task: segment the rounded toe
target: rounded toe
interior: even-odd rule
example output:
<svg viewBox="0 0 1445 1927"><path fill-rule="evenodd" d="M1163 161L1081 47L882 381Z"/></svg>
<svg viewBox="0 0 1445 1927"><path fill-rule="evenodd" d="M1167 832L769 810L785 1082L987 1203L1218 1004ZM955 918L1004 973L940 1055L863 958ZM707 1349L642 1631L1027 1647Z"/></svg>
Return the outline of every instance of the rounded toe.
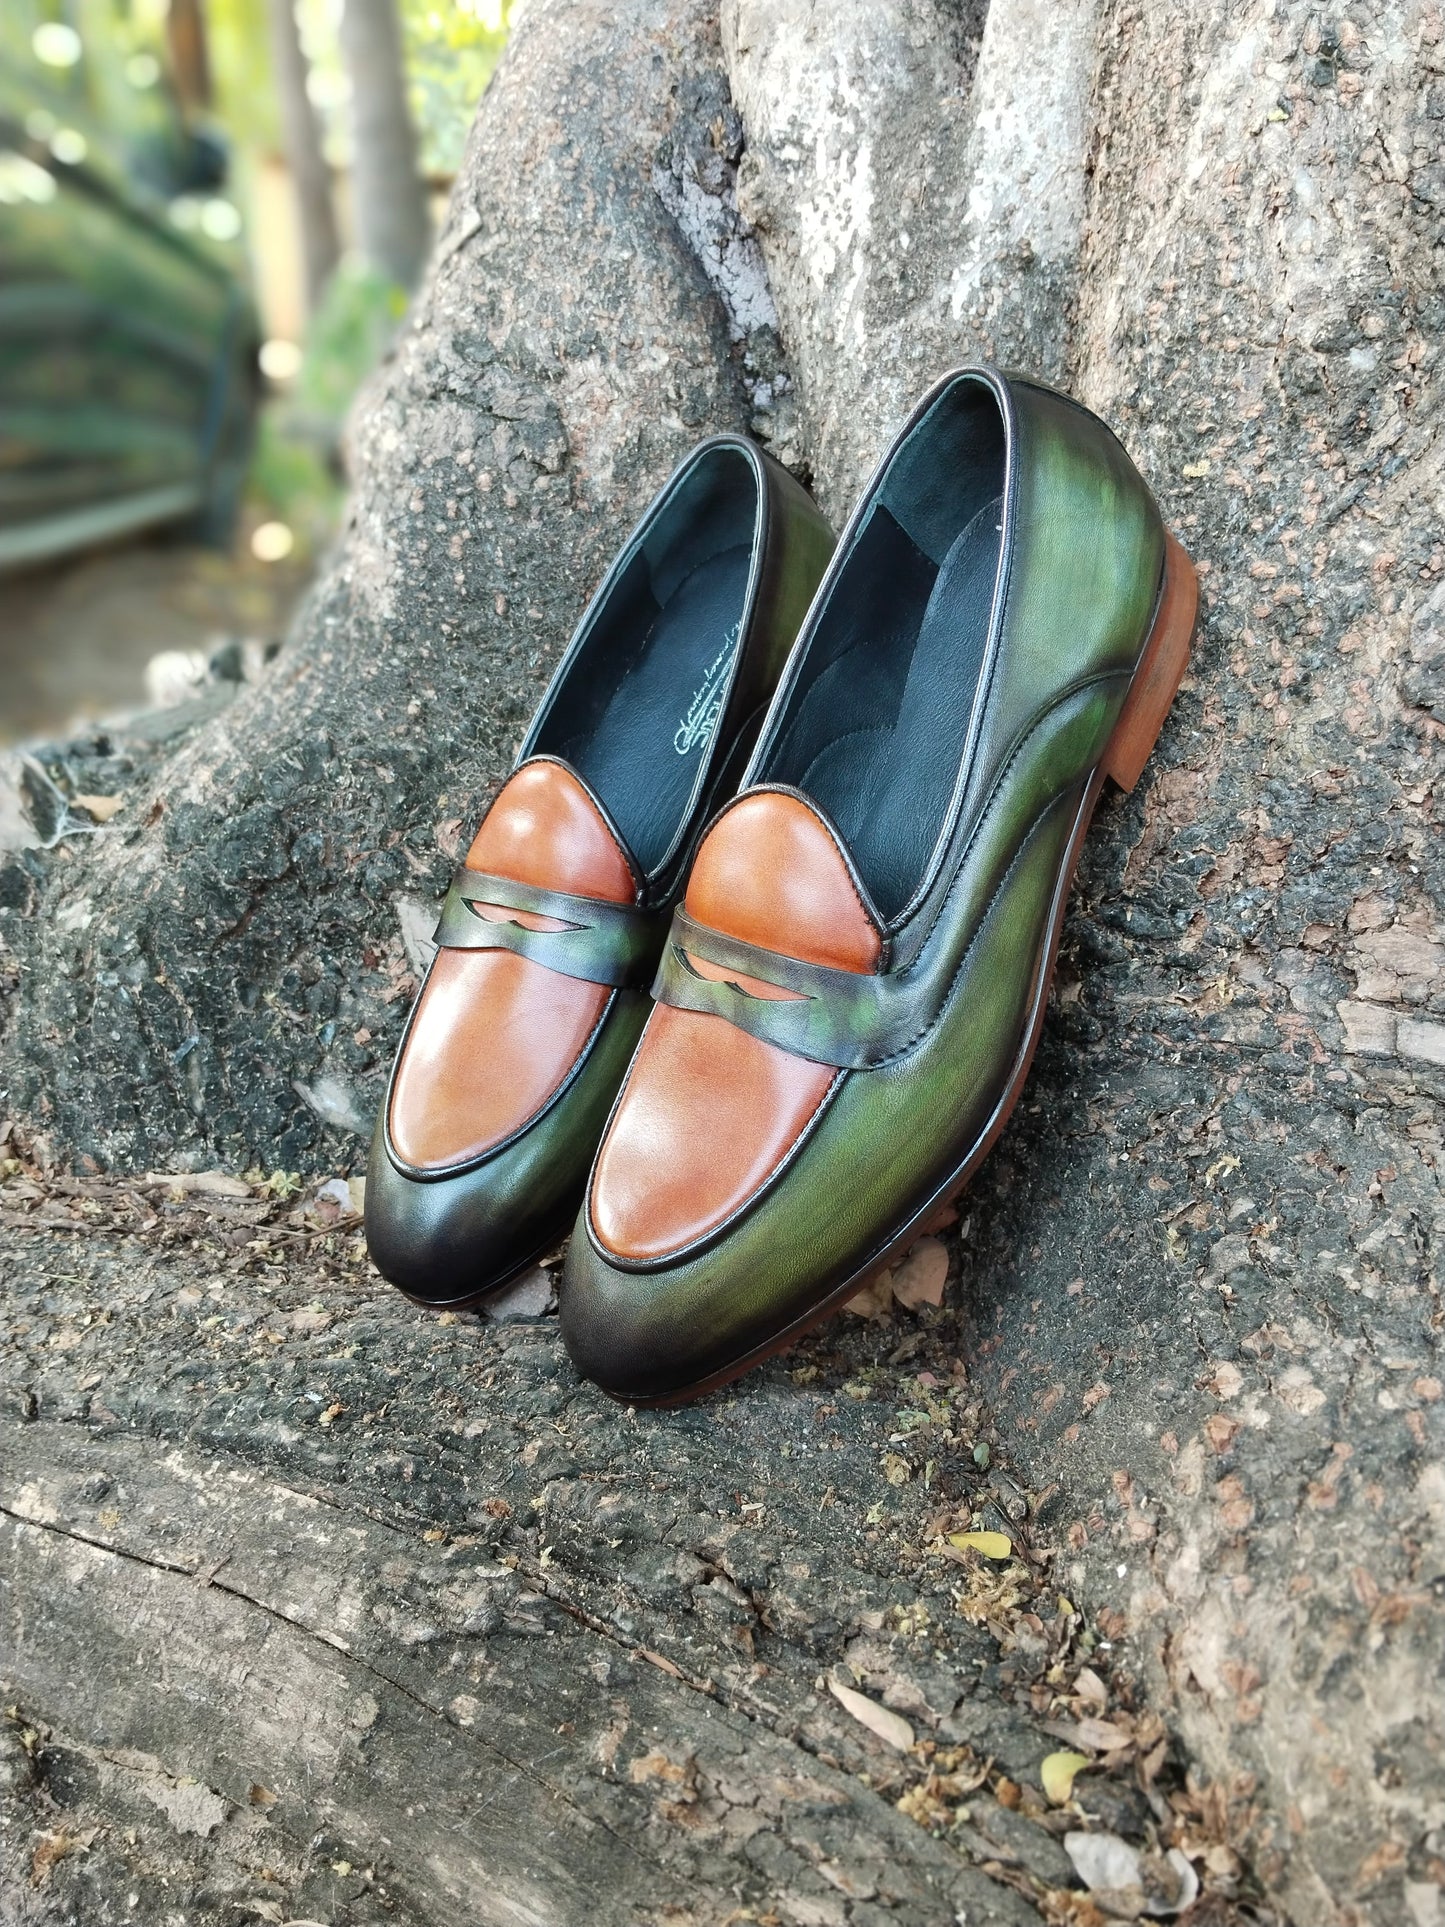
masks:
<svg viewBox="0 0 1445 1927"><path fill-rule="evenodd" d="M366 1189L364 1220L369 1255L383 1277L413 1300L440 1309L466 1305L504 1287L517 1273L544 1253L552 1241L520 1218L486 1166L449 1177L417 1181L398 1170L380 1143L371 1160Z"/></svg>
<svg viewBox="0 0 1445 1927"><path fill-rule="evenodd" d="M564 1343L578 1373L615 1399L629 1403L665 1397L685 1378L686 1363L679 1360L674 1319L669 1315L666 1279L624 1272L611 1265L593 1246L581 1221L573 1231L559 1292L559 1322Z"/></svg>
<svg viewBox="0 0 1445 1927"><path fill-rule="evenodd" d="M674 1269L630 1270L613 1265L588 1235L584 1209L571 1238L559 1293L559 1319L563 1340L578 1372L610 1396L625 1403L668 1403L699 1394L728 1366L740 1343L734 1320L725 1309L737 1303L738 1293L729 1284L729 1252L725 1245L709 1255L707 1264Z"/></svg>

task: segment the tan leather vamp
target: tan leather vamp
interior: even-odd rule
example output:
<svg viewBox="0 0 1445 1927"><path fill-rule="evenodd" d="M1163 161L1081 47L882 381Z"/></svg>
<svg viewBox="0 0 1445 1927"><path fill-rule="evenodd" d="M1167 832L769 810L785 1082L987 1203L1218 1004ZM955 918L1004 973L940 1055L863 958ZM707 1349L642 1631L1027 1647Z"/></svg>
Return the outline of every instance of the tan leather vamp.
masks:
<svg viewBox="0 0 1445 1927"><path fill-rule="evenodd" d="M715 824L698 851L688 883L685 908L697 922L759 946L822 965L864 973L877 969L882 942L833 833L805 800L783 792L762 790L742 796Z"/></svg>
<svg viewBox="0 0 1445 1927"><path fill-rule="evenodd" d="M818 1111L839 1073L751 1036L718 1016L658 1006L651 1015L594 1169L590 1198L591 1228L602 1249L627 1262L659 1261L710 1234L742 1207L776 1172ZM685 904L696 922L794 958L863 973L877 969L882 949L879 931L855 886L846 858L826 824L799 797L764 790L743 797L717 822L697 852Z"/></svg>
<svg viewBox="0 0 1445 1927"><path fill-rule="evenodd" d="M565 977L511 951L440 950L417 1005L393 1087L389 1123L392 1145L400 1158L417 1169L438 1170L472 1160L508 1139L543 1108L576 1063L608 1000L607 987ZM633 903L638 886L625 854L584 785L561 764L539 759L517 771L499 793L468 850L467 868L526 883L620 903ZM551 927L553 919L507 911L533 927Z"/></svg>

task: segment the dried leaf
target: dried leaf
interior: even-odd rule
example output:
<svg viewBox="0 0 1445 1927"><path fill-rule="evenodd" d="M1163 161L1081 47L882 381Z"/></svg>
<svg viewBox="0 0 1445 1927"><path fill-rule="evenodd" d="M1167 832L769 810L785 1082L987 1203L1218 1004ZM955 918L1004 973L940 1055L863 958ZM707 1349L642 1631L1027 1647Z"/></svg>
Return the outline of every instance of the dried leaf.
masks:
<svg viewBox="0 0 1445 1927"><path fill-rule="evenodd" d="M901 1752L909 1752L915 1741L914 1729L903 1717L830 1676L828 1680L829 1690L848 1713L888 1745Z"/></svg>
<svg viewBox="0 0 1445 1927"><path fill-rule="evenodd" d="M1005 1533L989 1530L977 1530L948 1535L948 1543L961 1550L973 1550L992 1560L1006 1560L1011 1556L1013 1549L1012 1541Z"/></svg>
<svg viewBox="0 0 1445 1927"><path fill-rule="evenodd" d="M1203 1381L1205 1388L1222 1400L1228 1400L1237 1396L1243 1385L1243 1377L1238 1367L1229 1361L1221 1361Z"/></svg>
<svg viewBox="0 0 1445 1927"><path fill-rule="evenodd" d="M101 823L108 822L125 804L122 796L78 794L72 799L76 804L87 812L92 818Z"/></svg>
<svg viewBox="0 0 1445 1927"><path fill-rule="evenodd" d="M915 1310L923 1305L942 1306L949 1263L947 1250L937 1238L923 1237L915 1243L897 1270L892 1273L889 1280L894 1298L907 1309Z"/></svg>
<svg viewBox="0 0 1445 1927"><path fill-rule="evenodd" d="M684 1678L682 1671L673 1661L651 1649L639 1648L640 1656L668 1675L679 1680Z"/></svg>
<svg viewBox="0 0 1445 1927"><path fill-rule="evenodd" d="M323 1182L314 1193L314 1202L334 1205L340 1214L349 1214L360 1211L361 1203L357 1198L354 1187L358 1181L336 1177Z"/></svg>
<svg viewBox="0 0 1445 1927"><path fill-rule="evenodd" d="M1084 1666L1079 1669L1074 1682L1074 1690L1077 1695L1103 1706L1107 1701L1108 1696L1107 1689L1102 1679L1091 1667Z"/></svg>
<svg viewBox="0 0 1445 1927"><path fill-rule="evenodd" d="M1042 1762L1040 1768L1040 1781L1046 1797L1055 1805L1065 1805L1071 1797L1075 1776L1090 1764L1086 1755L1062 1749L1050 1754Z"/></svg>
<svg viewBox="0 0 1445 1927"><path fill-rule="evenodd" d="M1063 1845L1081 1880L1109 1914L1131 1920L1142 1915L1160 1917L1178 1913L1192 1905L1199 1892L1199 1879L1186 1855L1174 1847L1165 1856L1145 1855L1114 1834L1075 1832L1065 1834Z"/></svg>
<svg viewBox="0 0 1445 1927"><path fill-rule="evenodd" d="M482 1311L489 1322L500 1323L523 1322L542 1318L556 1307L555 1281L551 1274L539 1266L534 1266L506 1289L487 1301Z"/></svg>
<svg viewBox="0 0 1445 1927"><path fill-rule="evenodd" d="M893 1302L892 1286L888 1277L883 1276L864 1287L845 1302L844 1309L854 1315L871 1320L886 1319L891 1313Z"/></svg>
<svg viewBox="0 0 1445 1927"><path fill-rule="evenodd" d="M1139 1854L1137 1849L1114 1834L1103 1832L1096 1833L1070 1832L1064 1836L1065 1849L1079 1877L1091 1892L1117 1893L1139 1885Z"/></svg>
<svg viewBox="0 0 1445 1927"><path fill-rule="evenodd" d="M1095 1751L1106 1752L1116 1751L1132 1743L1133 1734L1120 1725L1094 1717L1085 1717L1077 1723L1077 1736L1081 1744Z"/></svg>
<svg viewBox="0 0 1445 1927"><path fill-rule="evenodd" d="M41 1833L32 1854L31 1871L31 1883L38 1888L44 1884L56 1864L69 1854L88 1850L98 1833L98 1828L93 1827L74 1833L63 1828Z"/></svg>
<svg viewBox="0 0 1445 1927"><path fill-rule="evenodd" d="M146 1187L167 1187L181 1192L233 1198L248 1198L252 1195L250 1186L240 1179L217 1170L211 1171L169 1174L153 1172L146 1175L144 1182Z"/></svg>

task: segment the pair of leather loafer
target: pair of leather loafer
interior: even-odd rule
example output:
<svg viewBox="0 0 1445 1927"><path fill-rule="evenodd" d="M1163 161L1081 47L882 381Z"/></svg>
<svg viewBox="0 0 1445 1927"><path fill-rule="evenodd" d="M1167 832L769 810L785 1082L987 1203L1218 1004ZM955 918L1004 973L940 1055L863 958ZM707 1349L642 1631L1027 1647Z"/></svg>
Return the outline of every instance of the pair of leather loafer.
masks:
<svg viewBox="0 0 1445 1927"><path fill-rule="evenodd" d="M435 960L407 1029L377 1131L367 1191L367 1235L381 1271L427 1304L469 1303L498 1288L573 1229L559 1303L564 1338L579 1368L617 1398L659 1404L702 1393L784 1346L867 1282L973 1174L1017 1102L1040 1029L1071 876L1103 781L1136 782L1183 674L1197 614L1195 574L1121 445L1093 414L1041 385L979 366L950 373L924 397L885 455L837 544L798 485L749 444L722 436L694 451L653 505L600 589L446 901Z"/></svg>
<svg viewBox="0 0 1445 1927"><path fill-rule="evenodd" d="M591 602L536 712L513 773L490 805L444 903L434 957L406 1028L374 1134L366 1191L366 1237L377 1268L411 1297L435 1308L467 1307L499 1290L559 1244L570 1230L610 1111L651 1007L648 991L698 836L719 803L733 793L804 614L834 546L834 535L804 489L750 441L724 434L704 441L682 462L626 542Z"/></svg>

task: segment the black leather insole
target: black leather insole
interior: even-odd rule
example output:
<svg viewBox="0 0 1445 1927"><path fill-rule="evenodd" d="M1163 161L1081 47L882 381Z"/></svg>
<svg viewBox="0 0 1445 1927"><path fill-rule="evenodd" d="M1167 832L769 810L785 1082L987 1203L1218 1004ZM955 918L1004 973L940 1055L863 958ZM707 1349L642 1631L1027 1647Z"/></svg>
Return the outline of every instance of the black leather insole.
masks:
<svg viewBox="0 0 1445 1927"><path fill-rule="evenodd" d="M690 801L699 765L717 722L718 708L737 651L751 558L750 544L742 543L714 555L681 580L655 615L603 710L582 738L561 751L589 784L610 813L642 871L651 872L665 857Z"/></svg>
<svg viewBox="0 0 1445 1927"><path fill-rule="evenodd" d="M844 611L853 633L803 698L784 743L808 758L802 769L778 767L773 774L815 798L838 825L871 896L886 917L903 908L920 880L952 796L972 713L988 633L998 561L1003 500L1000 496L974 515L936 568L885 509L877 509L855 552L863 581L885 586L888 608L869 612L866 628ZM856 699L861 683L871 699L862 707ZM847 594L846 571L838 590Z"/></svg>

